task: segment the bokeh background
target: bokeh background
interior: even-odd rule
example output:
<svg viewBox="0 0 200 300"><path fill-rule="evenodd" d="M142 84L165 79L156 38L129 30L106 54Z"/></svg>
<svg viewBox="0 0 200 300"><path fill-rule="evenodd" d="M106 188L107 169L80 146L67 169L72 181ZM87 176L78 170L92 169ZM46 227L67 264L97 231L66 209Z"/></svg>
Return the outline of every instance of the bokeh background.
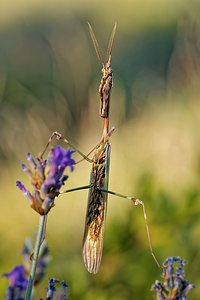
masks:
<svg viewBox="0 0 200 300"><path fill-rule="evenodd" d="M14 265L21 263L20 251L27 236L34 237L38 222L38 215L30 209L23 195L15 186L16 180L20 180L29 188L29 182L21 170L20 163L26 161L25 156L28 151L36 156L40 153L54 129L60 132L82 151L86 154L101 138L102 121L99 115L99 101L98 88L101 76L101 65L97 57L89 34L87 22L91 23L105 57L110 34L116 20L117 30L112 55L112 65L114 76L114 84L111 97L111 106L110 123L117 128L111 139L112 145L110 179L110 190L139 198L145 202L154 251L161 263L169 256L180 256L190 262L185 269L187 279L197 287L191 292L191 299L199 299L200 261L200 129L200 83L200 27L199 18L200 4L196 1L161 0L119 1L60 0L42 1L9 0L1 2L0 35L0 179L1 200L0 219L0 273L11 271ZM95 276L88 273L82 261L81 247L87 201L87 190L60 196L49 216L46 238L51 251L52 258L47 275L61 280L65 279L69 286L69 298L74 300L79 299L115 300L134 299L155 299L150 290L151 285L161 274L150 254L142 210L127 200L109 196L103 256L99 272ZM77 165L66 184L66 188L84 185L89 183L90 164L85 161ZM35 299L46 296L44 288L47 284L46 278L37 289ZM3 299L8 280L0 277L0 298ZM54 141L54 145L61 142ZM80 158L75 154L75 159Z"/></svg>

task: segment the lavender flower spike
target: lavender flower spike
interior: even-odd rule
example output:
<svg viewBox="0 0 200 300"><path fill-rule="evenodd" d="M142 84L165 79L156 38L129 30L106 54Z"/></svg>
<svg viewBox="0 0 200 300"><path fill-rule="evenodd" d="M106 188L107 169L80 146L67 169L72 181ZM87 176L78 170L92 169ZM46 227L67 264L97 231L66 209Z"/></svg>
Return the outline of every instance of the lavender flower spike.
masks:
<svg viewBox="0 0 200 300"><path fill-rule="evenodd" d="M52 299L59 300L70 300L65 297L66 295L68 285L66 284L64 280L62 281L61 286L62 284L62 289L59 289L56 295L54 295L56 291L55 284L59 283L59 281L53 278L54 279L48 279L49 285L47 289L46 287L47 291L47 295L46 300L54 300ZM40 300L42 300L41 298Z"/></svg>
<svg viewBox="0 0 200 300"><path fill-rule="evenodd" d="M186 300L188 295L193 288L196 287L192 284L189 284L189 281L184 279L184 269L183 271L184 266L187 262L184 260L180 259L180 257L168 257L163 264L163 267L164 271L162 275L163 279L164 277L164 282L160 282L156 280L155 284L152 285L151 290L155 290L157 294L156 295L156 299L159 300ZM172 264L177 263L179 264L177 268L176 267L176 272L174 272L174 268Z"/></svg>
<svg viewBox="0 0 200 300"><path fill-rule="evenodd" d="M55 291L56 291L55 284L59 282L59 280L53 279L49 279L48 278L49 286L47 289L47 299L49 300L53 300L53 296Z"/></svg>
<svg viewBox="0 0 200 300"><path fill-rule="evenodd" d="M68 176L63 174L66 167L69 166L71 171L73 171L75 162L70 156L76 151L71 151L69 147L67 151L59 146L54 147L56 148L51 149L48 155L47 160L42 160L41 156L35 161L29 152L27 155L27 159L30 165L33 169L33 172L23 164L22 165L23 170L30 179L33 188L33 192L31 193L28 191L26 189L20 181L17 181L16 184L24 194L28 200L32 208L36 211L41 215L45 214L54 206L54 202L55 198L59 195L59 190L64 184Z"/></svg>

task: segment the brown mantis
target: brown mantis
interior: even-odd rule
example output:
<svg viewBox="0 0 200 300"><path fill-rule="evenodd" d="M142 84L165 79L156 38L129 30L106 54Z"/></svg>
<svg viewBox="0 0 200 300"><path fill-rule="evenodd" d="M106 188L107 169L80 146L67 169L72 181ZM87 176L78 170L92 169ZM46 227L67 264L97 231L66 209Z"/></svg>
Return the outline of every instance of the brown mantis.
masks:
<svg viewBox="0 0 200 300"><path fill-rule="evenodd" d="M88 186L67 190L60 193L65 193L82 189L89 189L88 203L87 208L84 233L82 249L83 259L86 267L90 273L97 273L100 265L102 255L106 213L107 201L107 197L108 193L128 199L132 200L135 205L140 204L142 205L151 254L159 267L161 267L153 252L149 230L144 203L140 200L135 198L125 196L108 190L109 171L111 146L108 139L114 130L113 127L109 132L109 115L110 97L112 85L111 55L116 29L116 23L114 26L110 39L107 52L107 57L105 66L103 61L102 56L97 40L90 24L88 22L91 38L92 38L97 55L102 64L102 79L99 87L100 101L100 115L103 119L103 132L101 142L87 155L85 155L81 152L59 133L55 132L52 135L44 151L41 156L42 156L53 137L56 136L77 151L81 156L92 164L90 179L90 183ZM95 150L92 161L88 156Z"/></svg>
<svg viewBox="0 0 200 300"><path fill-rule="evenodd" d="M147 220L144 203L138 199L129 197L112 192L108 190L109 171L111 146L108 140L101 149L97 148L95 153L93 159L90 181L91 186L89 191L88 204L87 210L83 243L83 250L82 250L84 262L89 272L93 273L97 273L100 265L102 255L104 234L107 199L107 194L109 193L132 200L136 204L142 204L151 253L158 266L160 266L153 252ZM104 65L101 52L97 40L90 24L88 22L91 38L92 38L97 55L101 62L103 67L102 70L102 74L103 74L99 88L100 100L100 115L103 119L103 133L102 138L105 139L109 131L109 116L110 96L112 85L111 53L113 45L116 29L116 22L115 24L110 39L107 52L106 64Z"/></svg>
<svg viewBox="0 0 200 300"><path fill-rule="evenodd" d="M108 140L104 146L96 149L93 159L90 182L92 186L89 190L88 204L86 216L85 227L82 250L84 262L89 272L93 273L97 273L100 265L102 255L104 234L107 199L107 193L102 191L101 189L108 190L110 155L111 146ZM100 115L103 119L103 132L102 139L105 140L109 130L109 112L110 96L112 85L111 53L116 29L116 23L113 29L108 47L106 64L104 65L101 52L97 41L93 31L91 25L88 23L92 39L98 56L103 66L102 73L103 74L99 88L100 100Z"/></svg>

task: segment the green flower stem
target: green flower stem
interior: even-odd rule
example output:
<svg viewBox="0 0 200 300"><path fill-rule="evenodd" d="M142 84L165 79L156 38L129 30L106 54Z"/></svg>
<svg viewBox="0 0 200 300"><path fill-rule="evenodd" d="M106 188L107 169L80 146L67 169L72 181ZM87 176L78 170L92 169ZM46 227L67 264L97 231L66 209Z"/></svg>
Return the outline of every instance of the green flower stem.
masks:
<svg viewBox="0 0 200 300"><path fill-rule="evenodd" d="M33 287L36 270L38 259L40 247L44 232L45 222L47 215L42 215L44 216L40 216L39 224L37 234L34 251L34 254L31 267L30 275L28 284L27 289L25 300L31 300L31 296Z"/></svg>

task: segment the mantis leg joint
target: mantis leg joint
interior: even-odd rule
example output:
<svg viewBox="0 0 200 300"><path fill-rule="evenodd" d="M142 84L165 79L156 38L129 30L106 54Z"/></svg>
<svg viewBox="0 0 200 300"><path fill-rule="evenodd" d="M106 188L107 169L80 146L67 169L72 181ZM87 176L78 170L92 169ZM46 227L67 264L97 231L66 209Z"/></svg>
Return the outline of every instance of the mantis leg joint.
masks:
<svg viewBox="0 0 200 300"><path fill-rule="evenodd" d="M63 139L62 135L58 132L56 131L55 130L52 134L52 136L56 136L56 139L59 140Z"/></svg>

